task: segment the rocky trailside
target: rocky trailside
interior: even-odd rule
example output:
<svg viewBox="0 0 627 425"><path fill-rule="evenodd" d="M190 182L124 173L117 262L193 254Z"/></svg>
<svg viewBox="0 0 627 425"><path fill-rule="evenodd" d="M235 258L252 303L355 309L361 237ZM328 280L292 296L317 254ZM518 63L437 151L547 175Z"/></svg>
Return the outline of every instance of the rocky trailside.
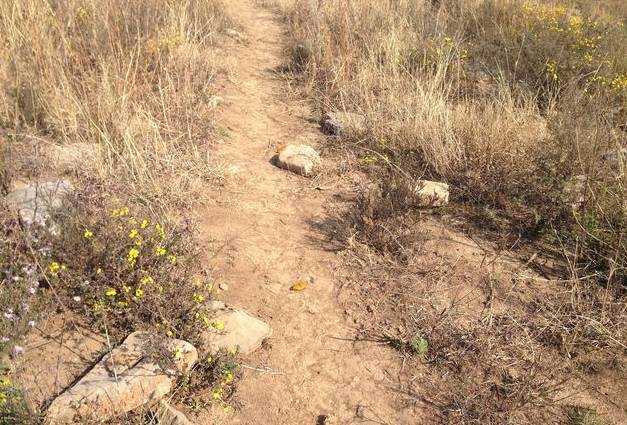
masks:
<svg viewBox="0 0 627 425"><path fill-rule="evenodd" d="M243 360L243 375L238 384L236 413L227 415L220 407L186 415L166 402L176 377L188 371L198 359L196 348L184 341L163 339L140 332L133 333L118 347L109 347L103 338L78 328L68 333L52 323L32 336L22 364L26 370L24 384L34 402L44 402L52 394L61 393L50 405L47 414L48 423L69 423L88 419L104 419L145 406L160 410L163 423L182 424L240 423L244 424L349 423L357 417L367 420L384 417L393 423L414 423L414 413L400 407L388 387L394 386L400 364L393 351L378 344L354 341L354 331L337 299L337 276L339 264L333 251L326 250L317 226L328 217L324 207L340 193L340 189L320 190L320 172L324 170L324 161L316 150L326 138L364 130L365 117L345 112L328 113L319 125L309 122L310 104L284 95L286 84L278 70L285 63L283 27L274 14L248 0L233 0L227 4L243 31L233 33L234 42L229 51L231 73L212 102L220 109L218 125L225 130L225 137L216 144L215 155L230 175L209 206L194 212L201 228L200 243L207 248L206 267L225 275L223 298L228 306L219 303L214 306L225 330L207 335L205 341L213 349L238 347ZM25 225L44 225L57 232L46 211L73 189L69 182L54 180L28 183L8 196L8 204L18 211ZM433 182L415 182L418 204L436 206L448 203L448 185ZM148 345L165 344L178 355L173 370L144 359ZM43 371L37 360L43 356L56 363L56 377L39 379ZM258 350L270 336L270 349ZM107 353L96 362L101 351Z"/></svg>

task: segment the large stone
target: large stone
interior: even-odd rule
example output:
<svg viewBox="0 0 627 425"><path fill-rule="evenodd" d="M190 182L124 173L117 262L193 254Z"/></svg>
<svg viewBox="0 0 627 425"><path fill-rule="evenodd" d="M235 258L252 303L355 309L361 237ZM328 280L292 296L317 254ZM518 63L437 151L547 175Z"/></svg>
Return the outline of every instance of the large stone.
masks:
<svg viewBox="0 0 627 425"><path fill-rule="evenodd" d="M321 164L321 160L319 154L310 146L300 144L302 145L288 145L280 149L274 159L277 166L303 176L311 176Z"/></svg>
<svg viewBox="0 0 627 425"><path fill-rule="evenodd" d="M52 211L61 207L64 199L68 195L73 191L72 185L63 179L43 182L34 182L24 187L14 190L6 196L5 202L9 208L18 211L21 221L26 227L34 224L51 228L50 217Z"/></svg>
<svg viewBox="0 0 627 425"><path fill-rule="evenodd" d="M181 340L159 341L167 343L167 351L172 354L172 369L168 369L147 357L156 338L160 338L144 332L135 332L128 336L124 343L110 352L73 386L54 400L48 409L45 422L52 424L84 423L93 420L103 421L130 411L148 403L156 403L172 390L176 377L189 371L198 358L197 350L190 344Z"/></svg>
<svg viewBox="0 0 627 425"><path fill-rule="evenodd" d="M272 331L269 325L241 310L226 309L216 311L215 321L221 321L224 325L224 329L220 331L215 329L205 332L202 336L203 341L208 348L208 351L215 355L220 349L235 350L243 354L249 354L261 347L263 340L271 336Z"/></svg>
<svg viewBox="0 0 627 425"><path fill-rule="evenodd" d="M320 122L321 131L326 135L339 136L359 135L365 133L367 129L366 124L366 120L364 116L359 114L346 112L332 112L324 115Z"/></svg>
<svg viewBox="0 0 627 425"><path fill-rule="evenodd" d="M437 207L447 205L449 201L449 185L445 183L429 181L427 180L419 180L414 189L414 202L417 206L424 207Z"/></svg>
<svg viewBox="0 0 627 425"><path fill-rule="evenodd" d="M193 423L181 412L170 405L164 401L160 401L160 408L158 412L158 420L159 425L193 425Z"/></svg>
<svg viewBox="0 0 627 425"><path fill-rule="evenodd" d="M86 170L88 171L94 169L101 160L102 152L101 145L94 143L76 143L59 145L50 143L42 146L42 152L46 160L49 161L52 167L59 172L64 173L68 173L78 169Z"/></svg>

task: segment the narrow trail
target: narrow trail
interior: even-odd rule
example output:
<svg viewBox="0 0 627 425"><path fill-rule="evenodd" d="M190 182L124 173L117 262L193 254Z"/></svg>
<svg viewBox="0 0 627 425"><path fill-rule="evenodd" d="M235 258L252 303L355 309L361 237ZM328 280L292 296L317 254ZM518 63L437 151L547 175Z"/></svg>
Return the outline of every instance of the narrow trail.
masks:
<svg viewBox="0 0 627 425"><path fill-rule="evenodd" d="M268 368L281 374L266 373L246 368L238 385L237 399L241 404L237 412L219 423L264 424L343 424L363 422L378 423L416 423L414 419L402 418L402 411L392 396L400 363L389 349L372 344L352 342L353 332L337 300L334 271L337 266L335 254L324 250L315 241L320 238L310 223L325 218L325 195L313 188L309 180L274 167L269 161L276 146L291 143L306 143L315 146L322 140L316 126L306 121L309 112L306 105L284 98L285 84L272 70L286 62L283 56L284 28L271 11L256 6L252 0L234 0L227 3L231 14L242 27L249 40L229 51L234 63L234 71L221 94L226 99L219 125L229 131L223 143L217 145L215 154L232 172L221 191L214 196L215 204L201 211L201 236L212 256L206 262L223 274L229 287L222 297L229 304L245 310L269 323L273 327L272 348L244 357L243 364L259 369ZM289 287L296 279L314 278L314 283L303 292L290 292ZM197 417L197 423L215 423L215 416ZM329 416L325 423L320 416Z"/></svg>

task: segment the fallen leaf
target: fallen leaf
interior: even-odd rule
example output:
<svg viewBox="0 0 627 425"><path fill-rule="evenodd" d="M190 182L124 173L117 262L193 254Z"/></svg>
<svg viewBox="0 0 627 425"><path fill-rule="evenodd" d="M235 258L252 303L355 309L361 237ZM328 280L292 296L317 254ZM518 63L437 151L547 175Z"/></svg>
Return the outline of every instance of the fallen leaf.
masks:
<svg viewBox="0 0 627 425"><path fill-rule="evenodd" d="M309 283L308 282L304 280L299 280L301 281L296 281L290 288L290 290L295 291L301 291L307 288Z"/></svg>

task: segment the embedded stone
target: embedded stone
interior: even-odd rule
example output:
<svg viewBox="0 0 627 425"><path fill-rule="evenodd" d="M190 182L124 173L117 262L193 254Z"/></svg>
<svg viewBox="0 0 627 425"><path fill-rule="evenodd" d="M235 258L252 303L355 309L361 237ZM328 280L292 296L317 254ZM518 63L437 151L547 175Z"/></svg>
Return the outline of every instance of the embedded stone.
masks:
<svg viewBox="0 0 627 425"><path fill-rule="evenodd" d="M445 183L429 181L427 180L419 180L414 189L414 201L418 207L437 207L447 205L449 201L449 185Z"/></svg>
<svg viewBox="0 0 627 425"><path fill-rule="evenodd" d="M324 115L321 120L320 123L321 130L324 134L334 136L342 136L357 135L365 133L367 129L365 116L359 114L347 112L332 112Z"/></svg>
<svg viewBox="0 0 627 425"><path fill-rule="evenodd" d="M321 166L321 160L319 155L312 146L302 145L289 145L282 147L274 158L275 164L279 167L303 176L311 176Z"/></svg>
<svg viewBox="0 0 627 425"><path fill-rule="evenodd" d="M180 340L165 340L145 332L133 332L121 345L110 352L73 386L57 397L49 406L46 416L46 423L51 424L83 423L93 420L103 421L130 411L146 404L158 402L171 391L176 377L189 371L198 358L197 350L190 343ZM153 345L160 342L166 345L168 352L172 354L171 368L167 369L148 356Z"/></svg>
<svg viewBox="0 0 627 425"><path fill-rule="evenodd" d="M245 354L249 354L261 347L263 340L272 335L272 330L269 325L241 310L229 309L224 309L216 312L216 316L213 323L220 322L224 325L222 330L212 329L203 333L202 338L208 349L213 355L222 349L229 350L236 350L240 353Z"/></svg>
<svg viewBox="0 0 627 425"><path fill-rule="evenodd" d="M34 224L52 229L53 225L50 221L51 212L61 207L64 199L73 192L73 187L68 181L62 180L52 180L54 181L37 182L33 182L24 187L16 189L8 194L5 198L5 202L8 207L17 211L23 225L30 226Z"/></svg>

